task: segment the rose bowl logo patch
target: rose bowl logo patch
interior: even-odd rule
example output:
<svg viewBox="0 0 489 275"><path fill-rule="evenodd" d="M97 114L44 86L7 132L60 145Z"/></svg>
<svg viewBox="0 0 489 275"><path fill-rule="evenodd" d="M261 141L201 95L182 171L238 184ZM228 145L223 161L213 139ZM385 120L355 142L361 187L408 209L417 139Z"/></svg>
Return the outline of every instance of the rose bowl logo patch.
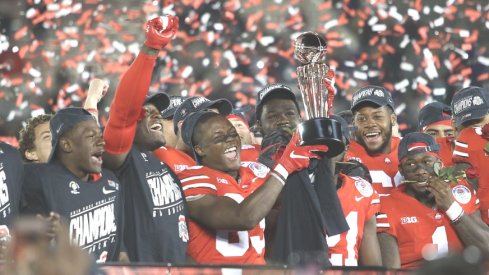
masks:
<svg viewBox="0 0 489 275"><path fill-rule="evenodd" d="M362 196L366 197L370 197L373 193L373 189L370 183L369 183L365 180L359 177L353 177L355 180L355 186Z"/></svg>
<svg viewBox="0 0 489 275"><path fill-rule="evenodd" d="M456 186L452 189L452 193L454 197L457 201L458 202L462 204L467 204L471 199L472 194L471 193L469 189L465 186Z"/></svg>

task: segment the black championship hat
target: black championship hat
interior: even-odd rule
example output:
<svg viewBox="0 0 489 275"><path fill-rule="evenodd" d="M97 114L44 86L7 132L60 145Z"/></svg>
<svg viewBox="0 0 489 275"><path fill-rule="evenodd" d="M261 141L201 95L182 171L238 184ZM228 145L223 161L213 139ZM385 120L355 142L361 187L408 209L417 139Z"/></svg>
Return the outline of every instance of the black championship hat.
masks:
<svg viewBox="0 0 489 275"><path fill-rule="evenodd" d="M96 120L89 112L82 108L74 107L70 107L63 109L59 110L50 120L50 125L51 139L52 149L49 157L48 162L52 161L56 151L59 140L62 135L67 132L73 128L79 123L88 120Z"/></svg>
<svg viewBox="0 0 489 275"><path fill-rule="evenodd" d="M194 159L200 164L200 161L196 152L195 153L194 144L192 138L194 131L199 122L203 119L207 117L218 116L222 115L211 111L203 110L201 111L193 112L187 116L184 120L182 124L182 139L186 145L191 148L194 155Z"/></svg>
<svg viewBox="0 0 489 275"><path fill-rule="evenodd" d="M424 106L419 112L418 124L418 128L420 131L424 131L424 128L434 123L442 121L450 121L452 112L450 106L440 102L433 102Z"/></svg>
<svg viewBox="0 0 489 275"><path fill-rule="evenodd" d="M366 103L370 103L375 105L379 107L383 106L387 106L394 110L394 102L392 98L391 93L383 87L370 85L361 88L354 93L352 97L351 111L353 112L357 110L359 106L360 106Z"/></svg>
<svg viewBox="0 0 489 275"><path fill-rule="evenodd" d="M454 96L451 104L453 115L457 127L463 124L468 121L481 119L488 113L489 109L489 92L483 88L471 86L463 89L457 92Z"/></svg>
<svg viewBox="0 0 489 275"><path fill-rule="evenodd" d="M424 133L416 132L412 132L407 134L402 138L400 143L398 147L398 158L400 162L404 157L421 153L432 152L438 154L440 149L440 147L432 136Z"/></svg>
<svg viewBox="0 0 489 275"><path fill-rule="evenodd" d="M268 86L267 86L258 92L256 102L256 116L257 120L260 120L263 106L267 101L273 98L277 98L288 99L292 100L296 106L298 110L300 110L294 93L289 87L283 84L273 84Z"/></svg>
<svg viewBox="0 0 489 275"><path fill-rule="evenodd" d="M186 118L190 114L198 111L215 108L218 109L219 113L223 115L227 115L231 113L233 108L232 103L228 100L223 98L212 101L202 96L196 96L185 99L181 104L176 110L173 117L174 131L176 135L178 131L178 123Z"/></svg>

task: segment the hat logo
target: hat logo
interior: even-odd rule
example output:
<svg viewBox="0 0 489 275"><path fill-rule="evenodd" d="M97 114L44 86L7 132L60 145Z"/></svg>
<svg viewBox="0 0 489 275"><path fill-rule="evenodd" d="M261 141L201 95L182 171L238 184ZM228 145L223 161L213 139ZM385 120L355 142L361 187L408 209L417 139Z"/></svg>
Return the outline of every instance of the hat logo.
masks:
<svg viewBox="0 0 489 275"><path fill-rule="evenodd" d="M482 105L484 103L482 98L478 96L475 96L473 99L473 105L477 105L475 106Z"/></svg>
<svg viewBox="0 0 489 275"><path fill-rule="evenodd" d="M269 92L278 88L289 90L290 90L289 88L283 85L279 84L276 84L269 86L264 89L259 93L259 97L260 101L262 100L265 95L269 93Z"/></svg>
<svg viewBox="0 0 489 275"><path fill-rule="evenodd" d="M471 96L463 98L454 104L453 108L453 112L456 114L458 114L468 108L472 107L472 105L475 98L474 98ZM476 101L482 100L479 96L479 100L475 100Z"/></svg>
<svg viewBox="0 0 489 275"><path fill-rule="evenodd" d="M380 90L378 89L374 91L374 95L378 96L379 97L384 97L384 93Z"/></svg>
<svg viewBox="0 0 489 275"><path fill-rule="evenodd" d="M358 92L358 93L353 96L352 100L354 105L356 101L357 101L364 97L371 96L373 92L373 88L367 88L369 89L362 90Z"/></svg>
<svg viewBox="0 0 489 275"><path fill-rule="evenodd" d="M192 100L191 101L192 104L194 108L196 108L202 104L203 103L207 101L210 101L204 97L199 97L197 98L196 98Z"/></svg>

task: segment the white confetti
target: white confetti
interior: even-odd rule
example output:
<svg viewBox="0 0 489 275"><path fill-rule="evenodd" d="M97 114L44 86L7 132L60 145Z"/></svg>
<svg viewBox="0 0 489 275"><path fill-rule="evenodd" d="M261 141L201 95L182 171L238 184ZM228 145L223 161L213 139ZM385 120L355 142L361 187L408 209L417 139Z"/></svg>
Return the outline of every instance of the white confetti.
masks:
<svg viewBox="0 0 489 275"><path fill-rule="evenodd" d="M188 78L193 71L193 67L190 66L186 66L184 70L182 72L182 78Z"/></svg>
<svg viewBox="0 0 489 275"><path fill-rule="evenodd" d="M434 88L433 91L433 95L436 96L442 96L446 94L446 89L444 88Z"/></svg>
<svg viewBox="0 0 489 275"><path fill-rule="evenodd" d="M408 9L407 14L408 12L408 14L414 21L418 21L420 18L419 12L417 10L413 9Z"/></svg>
<svg viewBox="0 0 489 275"><path fill-rule="evenodd" d="M479 56L477 59L478 62L486 66L489 66L489 58L484 56Z"/></svg>
<svg viewBox="0 0 489 275"><path fill-rule="evenodd" d="M32 77L37 78L37 77L41 77L41 72L38 70L34 68L31 68L29 71L29 73Z"/></svg>
<svg viewBox="0 0 489 275"><path fill-rule="evenodd" d="M368 78L367 74L365 72L355 71L353 73L353 77L361 80L367 80Z"/></svg>
<svg viewBox="0 0 489 275"><path fill-rule="evenodd" d="M401 90L407 87L408 85L409 87L409 80L407 79L403 79L403 80L395 84L395 90Z"/></svg>
<svg viewBox="0 0 489 275"><path fill-rule="evenodd" d="M338 25L338 20L336 19L332 20L327 22L323 25L326 30L328 30Z"/></svg>
<svg viewBox="0 0 489 275"><path fill-rule="evenodd" d="M403 62L400 64L400 68L405 71L414 71L414 67L413 64L407 62Z"/></svg>
<svg viewBox="0 0 489 275"><path fill-rule="evenodd" d="M260 40L259 42L264 46L265 46L265 47L270 45L270 44L274 43L275 39L273 36L263 36Z"/></svg>
<svg viewBox="0 0 489 275"><path fill-rule="evenodd" d="M386 30L387 28L388 27L384 24L377 24L373 26L372 27L372 31L377 32L381 32Z"/></svg>
<svg viewBox="0 0 489 275"><path fill-rule="evenodd" d="M66 88L66 92L68 93L72 93L78 90L79 89L79 85L78 84L74 84Z"/></svg>

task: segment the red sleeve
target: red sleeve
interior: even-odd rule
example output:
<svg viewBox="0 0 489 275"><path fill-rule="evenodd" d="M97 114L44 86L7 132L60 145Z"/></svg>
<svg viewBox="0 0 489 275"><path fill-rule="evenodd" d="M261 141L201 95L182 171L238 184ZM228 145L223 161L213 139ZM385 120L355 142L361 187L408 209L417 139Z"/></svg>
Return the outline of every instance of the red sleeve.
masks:
<svg viewBox="0 0 489 275"><path fill-rule="evenodd" d="M367 213L367 219L368 219L380 212L380 198L377 192L376 193L375 189L370 199L370 202L369 207Z"/></svg>
<svg viewBox="0 0 489 275"><path fill-rule="evenodd" d="M171 147L161 147L152 152L155 156L166 164L180 177L180 173L190 166L195 166L196 162L192 158L182 151Z"/></svg>
<svg viewBox="0 0 489 275"><path fill-rule="evenodd" d="M465 213L470 215L479 210L479 200L477 195L475 191L465 180L459 180L458 184L452 187L452 194L454 198L462 207Z"/></svg>
<svg viewBox="0 0 489 275"><path fill-rule="evenodd" d="M106 143L105 150L112 154L120 154L128 152L132 146L137 124L137 121L140 116L142 107L148 91L156 56L150 56L140 52L126 73L123 75L119 84L112 103L110 109L109 119L104 134L104 139Z"/></svg>
<svg viewBox="0 0 489 275"><path fill-rule="evenodd" d="M387 207L383 207L385 206L386 197L383 197L383 198L380 205L380 211L378 215L376 216L377 228L377 233L386 233L393 236L393 237L397 238L397 231L394 223L391 222L392 218L388 212Z"/></svg>
<svg viewBox="0 0 489 275"><path fill-rule="evenodd" d="M189 201L197 199L204 195L209 194L217 194L217 189L216 184L213 177L195 165L194 167L190 167L186 170L182 172L179 176L186 199Z"/></svg>

